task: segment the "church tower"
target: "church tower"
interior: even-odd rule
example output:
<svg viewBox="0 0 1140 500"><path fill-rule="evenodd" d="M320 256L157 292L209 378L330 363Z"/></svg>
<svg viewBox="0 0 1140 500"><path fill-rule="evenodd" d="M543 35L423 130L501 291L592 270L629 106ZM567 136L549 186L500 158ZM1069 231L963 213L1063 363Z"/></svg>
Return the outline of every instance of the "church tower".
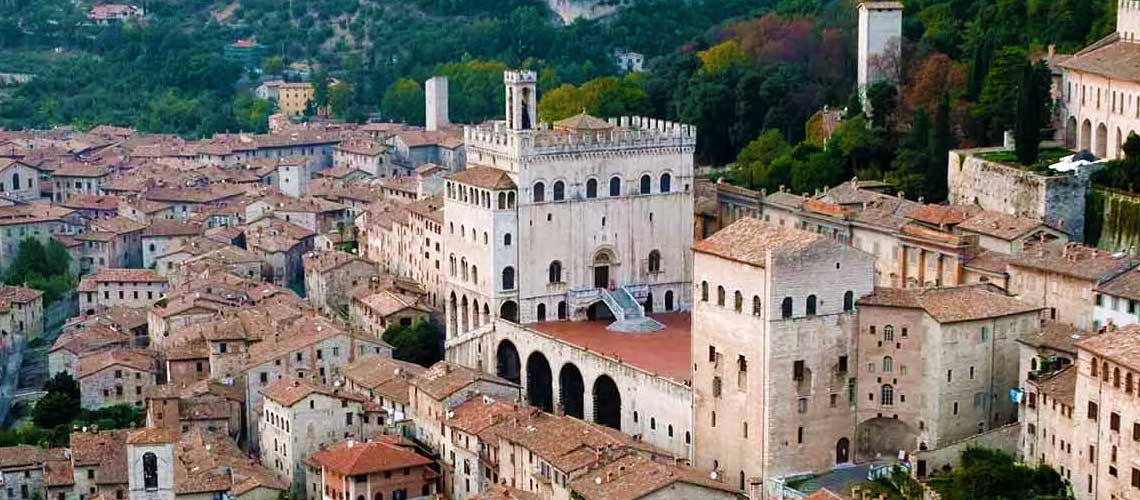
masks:
<svg viewBox="0 0 1140 500"><path fill-rule="evenodd" d="M527 70L513 70L505 72L504 77L506 96L506 120L507 128L511 130L531 130L535 128L536 124L537 95L536 88L536 72Z"/></svg>
<svg viewBox="0 0 1140 500"><path fill-rule="evenodd" d="M129 499L134 500L174 500L175 495L174 460L174 448L178 438L177 432L161 428L147 428L131 433L127 438L127 448Z"/></svg>

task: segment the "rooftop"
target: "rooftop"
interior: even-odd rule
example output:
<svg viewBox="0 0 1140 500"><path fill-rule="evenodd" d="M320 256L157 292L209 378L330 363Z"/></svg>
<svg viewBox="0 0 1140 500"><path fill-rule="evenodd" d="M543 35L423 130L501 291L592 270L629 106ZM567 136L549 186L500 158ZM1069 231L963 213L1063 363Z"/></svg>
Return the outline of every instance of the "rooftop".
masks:
<svg viewBox="0 0 1140 500"><path fill-rule="evenodd" d="M736 494L743 493L723 482L711 479L707 473L690 467L657 461L639 454L628 454L599 468L590 471L574 480L569 487L584 500L637 500L677 483L685 483L696 486Z"/></svg>
<svg viewBox="0 0 1140 500"><path fill-rule="evenodd" d="M876 288L873 293L858 300L858 306L871 306L922 309L939 323L950 323L1008 316L1034 312L1043 308L1025 303L990 285L968 285L964 286L941 288Z"/></svg>
<svg viewBox="0 0 1140 500"><path fill-rule="evenodd" d="M490 374L483 373L479 371L444 361L440 361L416 377L412 379L412 385L416 386L419 390L435 400L443 400L459 391L467 388L480 381L485 381L513 387L518 385L509 381Z"/></svg>
<svg viewBox="0 0 1140 500"><path fill-rule="evenodd" d="M320 384L297 378L282 378L275 381L260 391L265 397L285 406L291 406L303 400L312 395L317 394L333 398L365 403L365 398L339 388Z"/></svg>
<svg viewBox="0 0 1140 500"><path fill-rule="evenodd" d="M1106 251L1073 243L1053 242L1028 244L1023 252L1010 259L1010 265L1024 267L1050 273L1055 273L1097 283L1102 283L1140 264L1140 259L1123 253L1114 254Z"/></svg>
<svg viewBox="0 0 1140 500"><path fill-rule="evenodd" d="M1089 336L1076 343L1077 347L1092 354L1109 360L1132 369L1140 370L1140 325L1133 324L1096 335Z"/></svg>
<svg viewBox="0 0 1140 500"><path fill-rule="evenodd" d="M1122 80L1130 82L1140 81L1140 44L1132 43L1121 40L1118 33L1113 33L1078 52L1066 60L1060 63L1061 67L1071 70L1095 74L1112 79Z"/></svg>
<svg viewBox="0 0 1140 500"><path fill-rule="evenodd" d="M329 447L311 457L311 461L325 468L347 476L361 475L411 467L425 467L433 462L429 459L416 453L409 447L400 446L383 440L364 442L349 440Z"/></svg>
<svg viewBox="0 0 1140 500"><path fill-rule="evenodd" d="M793 228L769 223L757 218L744 217L709 237L694 244L693 248L695 252L708 254L759 267L764 267L770 254L778 254L800 252L817 245L828 246L842 245L820 234Z"/></svg>
<svg viewBox="0 0 1140 500"><path fill-rule="evenodd" d="M613 358L628 365L687 384L690 380L690 368L691 318L689 313L677 312L650 315L663 325L664 329L650 333L620 333L607 330L608 321L555 321L527 324L527 328L597 354Z"/></svg>

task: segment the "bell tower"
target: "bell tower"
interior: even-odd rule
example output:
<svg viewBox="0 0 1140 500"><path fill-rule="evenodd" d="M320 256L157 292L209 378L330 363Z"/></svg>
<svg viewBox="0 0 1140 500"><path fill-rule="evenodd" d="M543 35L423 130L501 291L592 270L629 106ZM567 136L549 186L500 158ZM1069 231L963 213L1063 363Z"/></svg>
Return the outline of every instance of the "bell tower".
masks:
<svg viewBox="0 0 1140 500"><path fill-rule="evenodd" d="M1117 25L1116 30L1121 40L1131 43L1137 43L1140 31L1140 1L1136 0L1118 0L1117 13Z"/></svg>
<svg viewBox="0 0 1140 500"><path fill-rule="evenodd" d="M537 95L536 88L536 72L527 70L509 70L504 73L504 80L506 96L506 122L508 130L531 130L535 128L536 122Z"/></svg>

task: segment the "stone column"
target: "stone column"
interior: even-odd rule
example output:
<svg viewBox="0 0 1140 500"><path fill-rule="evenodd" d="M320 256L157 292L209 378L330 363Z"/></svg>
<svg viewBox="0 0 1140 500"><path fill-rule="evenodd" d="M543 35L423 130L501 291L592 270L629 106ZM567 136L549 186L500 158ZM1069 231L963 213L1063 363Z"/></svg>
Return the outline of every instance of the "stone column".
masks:
<svg viewBox="0 0 1140 500"><path fill-rule="evenodd" d="M908 247L905 245L900 243L900 248L898 266L898 275L899 283L896 285L900 288L905 288L907 281L908 253Z"/></svg>
<svg viewBox="0 0 1140 500"><path fill-rule="evenodd" d="M918 253L917 287L921 288L925 286L926 262L926 250L919 248Z"/></svg>

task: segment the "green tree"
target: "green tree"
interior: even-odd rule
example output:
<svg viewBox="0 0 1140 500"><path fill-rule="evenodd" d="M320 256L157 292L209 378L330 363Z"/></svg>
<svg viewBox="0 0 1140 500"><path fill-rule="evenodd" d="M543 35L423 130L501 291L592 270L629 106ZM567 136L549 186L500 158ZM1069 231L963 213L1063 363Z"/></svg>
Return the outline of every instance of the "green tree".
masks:
<svg viewBox="0 0 1140 500"><path fill-rule="evenodd" d="M925 182L925 195L929 202L936 203L944 201L948 195L948 191L946 171L949 151L955 146L955 140L952 128L949 97L944 95L940 101L934 115L934 123L930 130L930 137L928 141L929 159L928 168L924 176Z"/></svg>
<svg viewBox="0 0 1140 500"><path fill-rule="evenodd" d="M898 104L898 92L896 87L892 82L882 81L869 86L866 91L868 105L870 109L871 122L872 126L883 129L889 129L892 117Z"/></svg>
<svg viewBox="0 0 1140 500"><path fill-rule="evenodd" d="M39 428L50 429L69 424L80 415L80 399L78 386L72 377L65 373L59 373L45 385L46 395L35 403L32 413L32 420Z"/></svg>
<svg viewBox="0 0 1140 500"><path fill-rule="evenodd" d="M1038 82L1039 74L1034 65L1026 63L1023 67L1021 84L1018 89L1017 113L1015 125L1015 151L1018 161L1024 165L1031 165L1036 163L1039 151L1040 131L1047 119L1043 112L1042 101L1047 98L1041 94L1042 88Z"/></svg>
<svg viewBox="0 0 1140 500"><path fill-rule="evenodd" d="M999 450L980 448L970 448L960 453L961 464L946 475L933 478L928 483L946 500L1002 500L1009 499L1044 500L1067 500L1073 498L1066 483L1056 471L1044 465L1033 468L1016 463L1013 457Z"/></svg>
<svg viewBox="0 0 1140 500"><path fill-rule="evenodd" d="M766 131L747 145L740 153L730 170L730 177L734 183L753 189L768 189L770 193L776 191L780 185L787 185L791 179L773 175L772 165L774 161L787 153L792 148L779 131L774 129Z"/></svg>
<svg viewBox="0 0 1140 500"><path fill-rule="evenodd" d="M390 120L411 124L422 125L424 121L425 108L424 103L424 92L416 81L408 79L400 79L392 84L385 93L381 102L381 109L384 116Z"/></svg>
<svg viewBox="0 0 1140 500"><path fill-rule="evenodd" d="M409 326L393 325L386 329L381 338L395 348L393 356L397 359L414 363L424 366L429 366L442 359L442 341L443 333L439 325L428 321L419 321Z"/></svg>
<svg viewBox="0 0 1140 500"><path fill-rule="evenodd" d="M6 284L27 286L44 292L44 302L52 303L65 295L74 287L74 279L70 274L70 256L66 249L57 240L51 239L46 247L34 238L27 238L19 243L16 257L5 272L4 280Z"/></svg>
<svg viewBox="0 0 1140 500"><path fill-rule="evenodd" d="M272 75L280 73L284 68L284 58L280 56L266 57L262 62L261 67L263 74Z"/></svg>
<svg viewBox="0 0 1140 500"><path fill-rule="evenodd" d="M735 39L730 39L725 41L706 50L698 52L698 56L701 60L703 70L709 73L717 73L733 67L745 65L748 61L747 56Z"/></svg>
<svg viewBox="0 0 1140 500"><path fill-rule="evenodd" d="M1025 49L1018 47L1007 47L997 52L988 72L978 100L971 108L972 113L980 126L978 139L1000 144L1003 132L1014 127L1019 106L1018 104L1019 90L1025 79L1025 68L1029 63Z"/></svg>

